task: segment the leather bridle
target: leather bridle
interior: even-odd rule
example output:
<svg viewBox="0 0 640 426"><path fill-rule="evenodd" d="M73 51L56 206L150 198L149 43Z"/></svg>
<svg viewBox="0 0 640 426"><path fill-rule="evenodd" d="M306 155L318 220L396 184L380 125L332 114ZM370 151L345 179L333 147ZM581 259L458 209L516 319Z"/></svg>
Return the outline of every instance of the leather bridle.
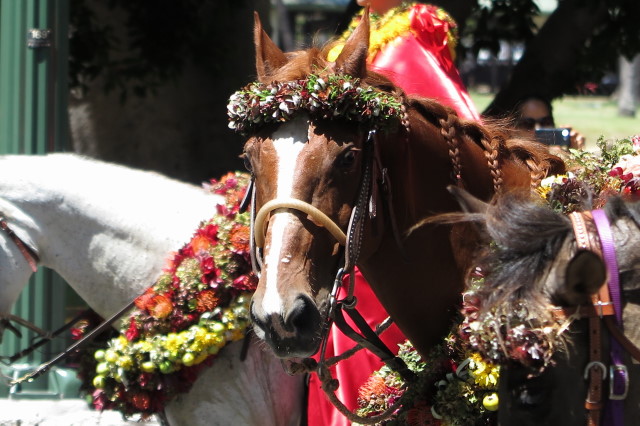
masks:
<svg viewBox="0 0 640 426"><path fill-rule="evenodd" d="M354 295L355 281L354 268L359 259L363 241L365 220L368 215L371 220L377 218L377 200L379 189L385 200L386 211L389 215L396 243L402 252L402 246L391 202L391 189L387 169L382 167L376 145L376 130L369 130L363 149L363 168L358 195L351 213L349 224L346 233L330 218L316 207L302 200L291 198L269 200L256 212L255 201L256 197L255 181L250 186L251 194L247 193L244 205L251 199L251 255L254 272L259 278L262 267L262 253L267 225L271 217L276 214L293 210L305 213L329 232L344 249L344 255L334 279L328 311L324 323L319 361L308 359L295 366L297 372L308 371L316 371L323 382L323 388L336 407L347 416L352 416L351 412L334 397L335 381L330 377L329 366L336 362L332 359L326 359L325 352L330 327L333 323L347 336L354 340L359 348L366 348L376 355L387 365L399 373L407 383L412 382L415 376L405 363L390 350L378 336L382 329L373 331L356 309L357 300ZM342 299L337 298L345 276L349 277L348 295ZM365 419L358 417L357 421L370 423L381 420L381 416ZM345 313L350 317L357 327L358 332L346 322Z"/></svg>
<svg viewBox="0 0 640 426"><path fill-rule="evenodd" d="M610 409L612 425L623 425L623 407L622 402L627 396L629 381L628 371L622 359L624 349L634 358L640 362L640 349L625 336L622 330L622 312L620 283L614 243L608 218L602 209L584 212L574 212L569 215L571 220L578 250L588 250L599 256L607 267L608 281L601 286L599 292L592 297L591 309L583 309L577 312L566 312L580 318L587 318L589 322L589 360L584 373L585 380L590 380L585 405L587 412L587 426L600 425L604 406L603 391L603 384L608 372L609 386L608 402ZM603 321L610 333L610 364L608 370L603 361L602 352L601 327Z"/></svg>

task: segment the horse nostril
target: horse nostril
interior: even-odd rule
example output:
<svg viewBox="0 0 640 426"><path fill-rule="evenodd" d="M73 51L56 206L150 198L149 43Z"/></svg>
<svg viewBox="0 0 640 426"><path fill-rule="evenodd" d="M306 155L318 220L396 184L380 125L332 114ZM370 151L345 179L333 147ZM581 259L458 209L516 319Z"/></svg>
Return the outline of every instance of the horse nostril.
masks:
<svg viewBox="0 0 640 426"><path fill-rule="evenodd" d="M320 323L320 315L318 310L310 299L301 295L295 300L286 320L286 324L288 327L292 327L299 332L302 331L313 331Z"/></svg>

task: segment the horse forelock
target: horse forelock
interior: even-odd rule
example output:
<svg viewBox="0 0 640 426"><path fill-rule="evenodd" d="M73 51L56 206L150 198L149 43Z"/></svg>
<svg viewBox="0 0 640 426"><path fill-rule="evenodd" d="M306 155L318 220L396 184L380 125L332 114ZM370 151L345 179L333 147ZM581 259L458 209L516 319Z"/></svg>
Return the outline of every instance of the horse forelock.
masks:
<svg viewBox="0 0 640 426"><path fill-rule="evenodd" d="M486 227L493 244L478 262L486 273L484 285L479 291L484 310L488 311L500 306L507 307L526 299L529 309L542 314L548 311L550 301L543 297L545 291L540 288L542 277L559 253L564 242L572 229L569 219L553 211L543 204L534 202L517 193L509 193L499 197L495 205L491 206L486 214Z"/></svg>

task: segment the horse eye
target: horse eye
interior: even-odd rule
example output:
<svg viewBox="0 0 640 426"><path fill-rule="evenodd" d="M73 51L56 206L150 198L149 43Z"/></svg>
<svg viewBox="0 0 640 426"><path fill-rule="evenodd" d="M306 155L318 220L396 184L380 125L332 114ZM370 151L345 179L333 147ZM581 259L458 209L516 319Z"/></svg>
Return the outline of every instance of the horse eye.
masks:
<svg viewBox="0 0 640 426"><path fill-rule="evenodd" d="M250 158L248 154L245 153L240 156L242 157L245 169L249 172L252 172L253 170Z"/></svg>
<svg viewBox="0 0 640 426"><path fill-rule="evenodd" d="M339 166L345 168L351 167L355 163L356 157L356 151L352 150L347 150L349 151L345 152L341 159L340 158Z"/></svg>

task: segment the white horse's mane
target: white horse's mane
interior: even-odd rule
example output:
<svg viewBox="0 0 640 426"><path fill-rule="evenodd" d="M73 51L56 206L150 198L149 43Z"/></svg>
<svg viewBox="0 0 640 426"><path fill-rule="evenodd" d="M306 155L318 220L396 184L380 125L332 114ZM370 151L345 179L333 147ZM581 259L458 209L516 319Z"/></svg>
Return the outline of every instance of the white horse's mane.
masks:
<svg viewBox="0 0 640 426"><path fill-rule="evenodd" d="M211 205L215 203L215 198L208 198L203 188L172 179L155 172L138 170L115 164L109 163L70 153L57 153L39 156L29 156L13 155L0 156L0 196L10 202L35 204L54 204L58 203L81 208L84 214L95 218L105 223L128 224L132 227L139 226L138 221L143 221L145 226L161 227L174 226L166 223L165 217L167 213L177 211L180 205L197 203L192 210L207 209L212 212ZM152 209L155 214L145 218L128 212L144 206L145 210ZM87 194L95 195L88 199ZM202 221L209 217L200 217Z"/></svg>

